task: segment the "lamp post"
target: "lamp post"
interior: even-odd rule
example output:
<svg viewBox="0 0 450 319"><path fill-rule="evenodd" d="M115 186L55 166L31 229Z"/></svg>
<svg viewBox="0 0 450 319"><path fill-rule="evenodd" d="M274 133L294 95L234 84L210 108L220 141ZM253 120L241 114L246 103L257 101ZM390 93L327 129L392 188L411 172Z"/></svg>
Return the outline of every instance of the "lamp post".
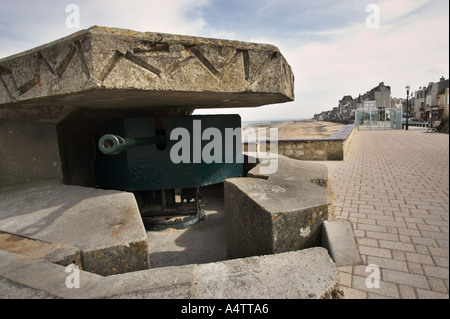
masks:
<svg viewBox="0 0 450 319"><path fill-rule="evenodd" d="M406 124L405 129L408 130L409 128L409 95L410 87L408 84L406 87L407 93L406 110Z"/></svg>

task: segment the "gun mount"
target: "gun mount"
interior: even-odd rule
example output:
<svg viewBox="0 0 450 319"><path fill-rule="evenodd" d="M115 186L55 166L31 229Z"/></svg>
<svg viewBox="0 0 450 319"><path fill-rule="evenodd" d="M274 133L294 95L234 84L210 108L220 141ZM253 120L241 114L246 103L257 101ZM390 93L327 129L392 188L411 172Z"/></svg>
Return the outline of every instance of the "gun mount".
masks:
<svg viewBox="0 0 450 319"><path fill-rule="evenodd" d="M146 226L151 229L161 229L163 224L174 228L193 224L193 219L201 220L205 215L201 208L200 187L223 182L227 178L243 176L241 120L239 115L186 115L184 116L168 116L159 121L155 118L114 118L109 121L105 129L108 133L99 137L95 164L96 181L100 187L107 189L115 189L134 192ZM185 216L176 225L174 216L170 222L160 216L181 215Z"/></svg>

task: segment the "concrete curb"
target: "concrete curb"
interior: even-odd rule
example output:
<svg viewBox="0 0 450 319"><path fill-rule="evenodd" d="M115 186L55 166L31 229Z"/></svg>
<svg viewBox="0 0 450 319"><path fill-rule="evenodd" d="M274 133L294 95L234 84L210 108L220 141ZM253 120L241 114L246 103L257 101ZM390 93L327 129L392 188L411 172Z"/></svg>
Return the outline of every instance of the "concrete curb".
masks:
<svg viewBox="0 0 450 319"><path fill-rule="evenodd" d="M324 248L318 247L309 249L279 254L245 258L205 264L198 264L150 269L105 277L84 271L80 271L80 288L67 288L66 281L72 273L63 266L44 261L15 254L0 250L0 298L65 298L69 299L106 298L134 298L163 299L168 298L211 299L226 298L230 299L281 298L311 299L328 297L337 284L338 269Z"/></svg>
<svg viewBox="0 0 450 319"><path fill-rule="evenodd" d="M330 221L324 221L323 223L321 235L322 241L322 246L326 248L334 261L338 267L345 266L351 266L362 265L363 261L359 253L358 247L355 240L351 222L343 219L338 219Z"/></svg>

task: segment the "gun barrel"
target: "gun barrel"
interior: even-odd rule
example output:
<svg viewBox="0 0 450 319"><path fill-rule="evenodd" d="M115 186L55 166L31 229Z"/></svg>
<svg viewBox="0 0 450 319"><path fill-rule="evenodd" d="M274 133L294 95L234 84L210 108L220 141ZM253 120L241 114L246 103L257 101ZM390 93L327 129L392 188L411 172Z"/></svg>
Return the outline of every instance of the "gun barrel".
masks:
<svg viewBox="0 0 450 319"><path fill-rule="evenodd" d="M120 136L112 134L106 134L100 138L98 145L101 152L108 155L114 155L133 147L155 144L165 144L165 137L163 136L144 137L136 138L124 138Z"/></svg>

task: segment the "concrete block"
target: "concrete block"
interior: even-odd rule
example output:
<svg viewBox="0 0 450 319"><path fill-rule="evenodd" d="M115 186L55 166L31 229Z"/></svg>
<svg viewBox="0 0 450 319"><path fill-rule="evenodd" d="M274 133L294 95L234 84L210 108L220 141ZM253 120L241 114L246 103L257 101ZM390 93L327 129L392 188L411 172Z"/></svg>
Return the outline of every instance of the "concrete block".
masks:
<svg viewBox="0 0 450 319"><path fill-rule="evenodd" d="M322 222L328 218L327 188L316 181L327 181L327 167L321 164L302 162L279 155L278 160L278 168L276 173L270 175L260 174L261 166L266 164L261 162L247 174L254 177L226 179L224 187L228 258L237 258L278 253L301 249L319 245L320 241L320 233Z"/></svg>
<svg viewBox="0 0 450 319"><path fill-rule="evenodd" d="M141 299L145 298L152 299L189 299L196 298L197 294L195 284L198 266L195 264L158 268L129 273L110 276L106 277L91 293L92 296L99 296L108 298L133 299Z"/></svg>
<svg viewBox="0 0 450 319"><path fill-rule="evenodd" d="M258 299L262 298L273 299L285 298L300 299L323 298L335 287L339 273L334 263L329 256L326 250L320 247L316 247L299 251L289 252L265 256L251 257L207 264L198 265L198 273L196 279L199 298L244 299Z"/></svg>
<svg viewBox="0 0 450 319"><path fill-rule="evenodd" d="M359 265L363 264L354 236L352 226L350 221L342 219L337 219L330 221L324 221L322 232L322 246L326 248L338 267L345 266Z"/></svg>
<svg viewBox="0 0 450 319"><path fill-rule="evenodd" d="M115 191L109 191L84 187L64 185L57 181L48 181L14 188L0 189L0 231L18 236L53 244L58 244L60 248L66 245L79 249L82 269L102 275L108 275L145 269L149 268L148 240L134 196L130 193ZM64 259L62 255L50 257Z"/></svg>

